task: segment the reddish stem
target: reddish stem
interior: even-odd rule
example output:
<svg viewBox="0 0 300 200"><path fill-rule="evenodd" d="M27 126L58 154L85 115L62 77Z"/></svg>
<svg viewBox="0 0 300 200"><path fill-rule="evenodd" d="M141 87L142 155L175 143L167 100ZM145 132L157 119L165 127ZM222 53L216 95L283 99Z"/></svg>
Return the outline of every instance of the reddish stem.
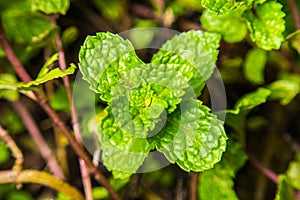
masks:
<svg viewBox="0 0 300 200"><path fill-rule="evenodd" d="M288 3L292 12L296 27L299 31L300 28L300 16L298 10L297 5L294 0L288 0Z"/></svg>
<svg viewBox="0 0 300 200"><path fill-rule="evenodd" d="M268 178L273 182L276 184L280 183L279 182L278 175L264 165L252 155L249 152L248 155L249 160L253 166L257 168L260 171Z"/></svg>
<svg viewBox="0 0 300 200"><path fill-rule="evenodd" d="M191 176L190 191L190 200L195 200L199 199L197 197L197 195L198 181L199 173L195 172L191 172Z"/></svg>
<svg viewBox="0 0 300 200"><path fill-rule="evenodd" d="M34 94L36 98L36 100L48 115L56 126L59 128L62 133L66 138L77 155L82 158L92 174L93 174L95 179L106 188L110 195L112 199L116 200L120 200L120 197L118 195L110 185L104 175L99 172L90 159L88 154L84 150L80 144L78 144L70 132L60 118L56 112L49 104L46 99L41 97L40 93L35 92ZM0 22L0 42L6 54L8 59L11 63L15 69L19 77L25 82L29 82L31 79L29 75L27 73L25 69L13 52L13 51L8 41L2 28ZM27 74L25 77L24 74Z"/></svg>
<svg viewBox="0 0 300 200"><path fill-rule="evenodd" d="M25 106L23 106L21 102L15 101L12 105L14 108L18 113L24 123L30 134L37 146L41 153L41 154L46 161L50 169L55 176L62 179L66 179L62 171L60 166L57 161L52 151L43 137L42 134L39 129L32 117L28 111Z"/></svg>

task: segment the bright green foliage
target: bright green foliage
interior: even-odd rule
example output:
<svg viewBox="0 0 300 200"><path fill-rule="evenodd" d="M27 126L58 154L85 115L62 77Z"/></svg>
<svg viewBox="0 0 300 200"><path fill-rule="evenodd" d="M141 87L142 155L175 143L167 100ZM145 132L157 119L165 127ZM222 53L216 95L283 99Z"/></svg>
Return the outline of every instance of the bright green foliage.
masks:
<svg viewBox="0 0 300 200"><path fill-rule="evenodd" d="M239 42L244 39L248 31L246 23L246 20L241 17L242 13L243 13L242 10L241 10L236 9L232 11L225 14L218 15L218 14L209 10L205 10L201 16L200 20L203 27L207 30L211 32L216 32L221 34L225 41L230 43Z"/></svg>
<svg viewBox="0 0 300 200"><path fill-rule="evenodd" d="M289 180L290 185L298 190L300 190L300 153L296 154L296 158L295 161L290 162L288 169L286 172L287 179Z"/></svg>
<svg viewBox="0 0 300 200"><path fill-rule="evenodd" d="M68 0L31 0L31 9L34 11L41 11L47 14L57 14L57 13L65 15L69 7L70 1Z"/></svg>
<svg viewBox="0 0 300 200"><path fill-rule="evenodd" d="M293 99L300 91L300 77L299 80L297 80L290 78L286 77L288 78L284 79L278 80L272 83L267 87L272 93L270 97L270 99L274 100L278 100L279 99L281 104L286 105L290 103Z"/></svg>
<svg viewBox="0 0 300 200"><path fill-rule="evenodd" d="M108 106L100 116L100 123L98 132L101 145L103 163L113 174L115 178L125 178L136 172L143 163L149 152L155 148L164 153L169 162L176 163L186 171L202 171L213 167L221 158L222 154L225 150L227 138L224 131L223 124L208 108L195 99L198 95L193 95L193 90L189 87L189 83L200 92L206 81L211 75L215 67L215 63L218 52L220 34L208 33L200 31L191 31L176 36L164 44L162 48L153 57L151 64L144 64L136 55L130 42L124 40L119 36L109 33L99 33L95 36L88 36L79 53L79 65L84 78L90 85L90 89L100 94L101 99L108 102ZM156 128L159 124L165 126L158 134Z"/></svg>
<svg viewBox="0 0 300 200"><path fill-rule="evenodd" d="M300 30L298 30L294 32L287 36L286 40L287 38L287 40L290 44L298 53L299 55L300 53Z"/></svg>
<svg viewBox="0 0 300 200"><path fill-rule="evenodd" d="M119 81L112 93L112 110L114 117L118 124L122 129L124 131L135 135L139 133L139 137L145 137L147 132L154 129L156 124L159 120L160 116L165 109L169 113L173 112L181 101L180 97L184 95L185 91L184 91L188 86L188 80L175 70L180 66L171 64L167 65L163 64L150 64L140 68L136 68L124 74L124 75Z"/></svg>
<svg viewBox="0 0 300 200"><path fill-rule="evenodd" d="M110 93L124 72L128 71L131 69L144 64L136 55L133 48L132 44L128 41L123 40L121 37L108 32L106 33L99 33L95 36L88 36L80 50L79 55L79 60L80 62L79 67L84 79L87 80L90 85L90 89L101 94L101 99L108 102L111 97Z"/></svg>
<svg viewBox="0 0 300 200"><path fill-rule="evenodd" d="M278 184L275 200L296 200L296 196L295 198L293 189L289 183L288 178L284 175L279 175L279 186Z"/></svg>
<svg viewBox="0 0 300 200"><path fill-rule="evenodd" d="M188 32L182 33L179 35L177 35L170 40L166 42L156 54L152 57L152 62L159 63L160 57L164 59L164 54L170 52L177 55L182 57L181 59L194 67L193 76L190 83L198 97L205 84L205 81L210 77L215 68L215 64L217 59L218 53L219 44L221 37L219 34L212 33L200 31L190 31ZM172 64L173 62L178 63L177 59L170 59L167 63ZM166 63L165 61L161 61L162 63Z"/></svg>
<svg viewBox="0 0 300 200"><path fill-rule="evenodd" d="M223 123L217 119L215 115L211 114L208 107L201 105L200 101L192 99L188 99L183 101L180 105L180 108L172 115L168 118L166 126L163 129L154 139L157 144L157 149L163 153L169 161L173 163L175 162L182 168L187 171L193 170L194 171L203 171L212 168L221 158L222 152L225 151L226 141L226 136L223 127Z"/></svg>
<svg viewBox="0 0 300 200"><path fill-rule="evenodd" d="M243 0L241 1L236 2L235 0L215 0L217 1L211 0L201 0L201 2L202 6L208 9L213 11L218 14L229 12L234 9L239 7L241 5L245 3L246 1Z"/></svg>
<svg viewBox="0 0 300 200"><path fill-rule="evenodd" d="M267 55L266 51L256 48L255 49L251 49L246 56L245 62L244 65L244 74L247 80L254 84L260 84L264 83L264 72L265 66L267 59Z"/></svg>
<svg viewBox="0 0 300 200"><path fill-rule="evenodd" d="M70 109L70 105L69 103L67 94L65 89L63 88L59 88L55 93L49 100L50 105L56 110L59 111L68 111Z"/></svg>
<svg viewBox="0 0 300 200"><path fill-rule="evenodd" d="M71 66L65 70L63 71L58 68L51 70L47 73L40 76L36 79L30 82L23 84L18 87L20 87L24 89L32 86L36 86L46 82L50 80L51 80L62 77L72 74L75 72L76 66L73 64L71 64Z"/></svg>
<svg viewBox="0 0 300 200"><path fill-rule="evenodd" d="M4 74L0 74L0 98L2 98L6 99L10 101L14 101L18 100L19 96L19 94L16 90L17 80L15 76L11 74L6 74L2 73Z"/></svg>
<svg viewBox="0 0 300 200"><path fill-rule="evenodd" d="M224 199L237 200L238 198L234 190L234 184L233 180L237 172L244 164L247 159L246 155L243 151L238 143L230 141L222 159L214 168L204 172L200 175L199 180L199 184L198 193L200 199Z"/></svg>
<svg viewBox="0 0 300 200"><path fill-rule="evenodd" d="M115 178L125 178L129 176L137 170L142 164L151 149L151 145L143 138L134 137L132 134L124 133L120 128L115 121L111 111L110 107L107 107L106 111L105 109L106 114L100 121L100 139L102 154L103 163L108 169L112 171Z"/></svg>
<svg viewBox="0 0 300 200"><path fill-rule="evenodd" d="M257 90L251 93L249 93L240 98L237 102L234 107L234 110L229 110L227 111L236 114L237 114L242 110L246 110L244 111L250 110L256 107L261 104L265 103L270 95L271 95L271 91L265 88L258 88Z"/></svg>
<svg viewBox="0 0 300 200"><path fill-rule="evenodd" d="M281 44L284 40L283 33L285 29L285 22L283 18L286 14L281 10L283 6L275 1L268 1L264 3L256 6L255 11L249 10L244 13L244 17L248 20L248 27L250 31L250 35L252 40L261 48L266 50L279 49Z"/></svg>

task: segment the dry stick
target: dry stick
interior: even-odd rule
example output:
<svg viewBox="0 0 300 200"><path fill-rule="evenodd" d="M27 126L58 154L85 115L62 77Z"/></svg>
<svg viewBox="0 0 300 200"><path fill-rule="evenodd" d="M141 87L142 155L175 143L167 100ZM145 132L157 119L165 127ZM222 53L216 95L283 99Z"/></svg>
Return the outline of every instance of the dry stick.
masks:
<svg viewBox="0 0 300 200"><path fill-rule="evenodd" d="M191 175L190 191L190 200L195 200L199 199L197 197L197 193L198 181L199 173L195 172L192 172Z"/></svg>
<svg viewBox="0 0 300 200"><path fill-rule="evenodd" d="M300 16L298 10L297 5L294 0L288 0L288 3L292 12L295 23L297 29L300 30Z"/></svg>
<svg viewBox="0 0 300 200"><path fill-rule="evenodd" d="M82 194L74 187L70 185L66 182L62 180L57 178L46 172L43 172L35 170L24 170L20 171L12 170L8 170L4 171L0 171L0 184L15 183L13 184L32 183L43 185L52 188L65 194L69 196L71 199L76 200L84 200L84 198Z"/></svg>
<svg viewBox="0 0 300 200"><path fill-rule="evenodd" d="M33 139L38 147L41 153L41 154L46 161L48 166L53 174L57 177L63 179L65 179L65 177L60 166L57 161L52 151L43 137L38 127L33 119L31 115L28 111L25 106L23 106L19 101L15 101L12 105L15 110L19 115L24 123L30 134Z"/></svg>
<svg viewBox="0 0 300 200"><path fill-rule="evenodd" d="M14 141L7 132L8 131L4 130L0 125L0 138L2 138L5 142L10 150L11 150L12 154L15 159L15 164L14 162L13 170L20 171L22 168L23 160L24 162L23 156L21 151L15 143Z"/></svg>
<svg viewBox="0 0 300 200"><path fill-rule="evenodd" d="M35 93L36 100L48 115L56 126L57 126L66 138L70 144L76 154L84 160L91 173L94 175L95 180L97 180L102 186L106 188L110 195L112 199L116 200L120 200L120 197L118 195L110 185L104 175L101 174L94 165L90 159L88 155L80 145L76 141L70 132L60 118L56 112L43 97L42 99L36 91ZM0 23L0 42L6 55L6 56L16 70L19 77L25 82L31 81L30 77L14 53L8 41ZM19 63L19 66L15 66L15 63ZM28 76L24 76L25 73Z"/></svg>
<svg viewBox="0 0 300 200"><path fill-rule="evenodd" d="M70 105L72 122L72 126L74 131L75 138L78 144L82 145L80 130L77 113L73 100L72 95L70 84L68 76L64 77L63 78L64 86L65 86L68 98ZM93 200L92 191L92 186L88 170L86 165L83 159L79 157L79 162L84 191L85 191L85 199L88 200ZM59 65L61 70L66 70L67 68L65 58L65 53L64 53L62 41L59 34L56 34L55 39L58 50L58 57ZM50 18L54 26L57 26L56 22L54 18Z"/></svg>

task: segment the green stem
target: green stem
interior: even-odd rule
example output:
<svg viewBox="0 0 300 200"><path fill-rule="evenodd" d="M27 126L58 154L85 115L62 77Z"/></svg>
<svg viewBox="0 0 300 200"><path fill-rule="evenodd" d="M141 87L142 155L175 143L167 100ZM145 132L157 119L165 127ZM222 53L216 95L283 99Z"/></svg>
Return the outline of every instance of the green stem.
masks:
<svg viewBox="0 0 300 200"><path fill-rule="evenodd" d="M50 174L48 173L35 170L24 170L19 172L14 170L9 170L5 171L1 171L0 174L0 184L15 183L13 184L32 183L43 185L54 189L65 194L74 200L84 200L83 196L77 189L60 179L56 178Z"/></svg>

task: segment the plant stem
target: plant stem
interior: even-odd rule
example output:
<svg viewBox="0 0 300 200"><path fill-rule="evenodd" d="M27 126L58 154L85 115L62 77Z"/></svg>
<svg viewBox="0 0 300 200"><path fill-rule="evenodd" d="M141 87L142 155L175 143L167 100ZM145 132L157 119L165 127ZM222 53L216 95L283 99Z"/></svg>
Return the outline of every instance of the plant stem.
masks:
<svg viewBox="0 0 300 200"><path fill-rule="evenodd" d="M198 181L199 173L195 172L191 172L190 187L190 200L195 200L199 199L197 197L198 193L197 195Z"/></svg>
<svg viewBox="0 0 300 200"><path fill-rule="evenodd" d="M68 76L64 77L63 78L64 86L65 86L70 106L72 122L72 125L76 141L82 146L80 129L77 112L73 101L71 88L70 86L70 82ZM80 167L82 180L85 193L85 199L88 200L93 200L92 193L92 187L90 178L88 170L86 165L83 159L79 157L79 165ZM55 38L57 49L58 47L58 57L59 65L61 70L66 70L67 68L63 46L62 41L59 34L56 34ZM56 21L52 17L52 22L54 26L57 26Z"/></svg>
<svg viewBox="0 0 300 200"><path fill-rule="evenodd" d="M8 147L11 151L14 158L15 158L15 162L13 168L14 170L19 171L22 169L22 165L24 160L23 155L21 151L15 143L14 141L7 132L8 131L4 130L0 125L0 138L2 138L4 140Z"/></svg>
<svg viewBox="0 0 300 200"><path fill-rule="evenodd" d="M295 23L297 29L300 30L300 16L298 10L297 5L294 0L288 0L288 3L292 12L292 13Z"/></svg>
<svg viewBox="0 0 300 200"><path fill-rule="evenodd" d="M101 174L94 165L90 159L88 154L84 150L81 145L78 144L74 138L71 133L62 121L56 112L49 104L46 99L41 97L39 93L35 92L36 100L48 115L56 126L57 126L66 138L70 144L76 154L84 160L91 173L94 175L95 180L105 187L109 193L112 199L116 200L120 200L120 197L118 195L110 185L104 175ZM7 57L15 69L18 75L24 82L28 82L32 78L22 75L23 71L26 75L27 73L21 62L14 62L19 59L15 55L5 35L3 28L1 28L2 25L0 24L0 42L6 55L11 55ZM14 64L19 63L18 66Z"/></svg>
<svg viewBox="0 0 300 200"><path fill-rule="evenodd" d="M34 141L39 149L41 153L41 154L46 161L52 173L57 177L63 179L65 179L65 177L58 162L55 157L52 151L43 137L42 134L39 129L32 117L28 111L25 106L23 106L21 102L15 101L12 105L16 112L18 112L18 113L29 132Z"/></svg>
<svg viewBox="0 0 300 200"><path fill-rule="evenodd" d="M64 181L57 178L48 173L35 170L26 170L20 171L12 170L8 170L6 171L1 171L0 174L0 184L15 183L15 184L30 183L40 184L46 186L47 186L61 192L69 196L71 199L76 200L84 200L84 198L80 192L75 188Z"/></svg>
<svg viewBox="0 0 300 200"><path fill-rule="evenodd" d="M6 56L11 63L14 67L17 73L24 82L26 83L31 81L31 78L19 60L16 56L10 45L4 32L2 24L0 24L0 42L2 47L4 51ZM1 17L0 19L1 21Z"/></svg>
<svg viewBox="0 0 300 200"><path fill-rule="evenodd" d="M273 182L278 185L279 181L277 174L275 173L264 165L254 157L254 156L249 153L248 152L248 156L249 160L253 166L257 168L260 171L268 178Z"/></svg>

